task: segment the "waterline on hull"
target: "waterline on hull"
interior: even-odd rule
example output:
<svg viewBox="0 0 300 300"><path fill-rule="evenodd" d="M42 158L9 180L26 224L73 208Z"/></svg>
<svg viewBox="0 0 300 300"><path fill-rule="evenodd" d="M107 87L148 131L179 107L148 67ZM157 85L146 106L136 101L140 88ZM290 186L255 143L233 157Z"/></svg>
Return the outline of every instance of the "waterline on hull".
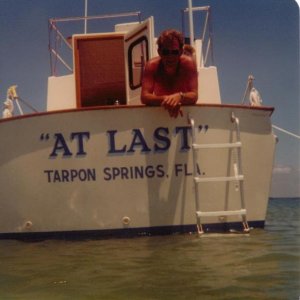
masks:
<svg viewBox="0 0 300 300"><path fill-rule="evenodd" d="M52 239L56 240L79 240L94 239L117 238L130 238L148 236L152 236L176 234L194 234L197 232L197 228L195 224L183 225L165 226L133 228L114 229L96 230L84 230L64 231L42 232L29 232L7 233L0 233L0 240L11 239L27 241L48 240ZM214 233L223 233L230 234L232 230L242 232L242 227L241 222L231 222L233 223L205 224L203 226L205 232L209 234ZM250 221L249 224L250 228L264 228L265 224L265 221Z"/></svg>

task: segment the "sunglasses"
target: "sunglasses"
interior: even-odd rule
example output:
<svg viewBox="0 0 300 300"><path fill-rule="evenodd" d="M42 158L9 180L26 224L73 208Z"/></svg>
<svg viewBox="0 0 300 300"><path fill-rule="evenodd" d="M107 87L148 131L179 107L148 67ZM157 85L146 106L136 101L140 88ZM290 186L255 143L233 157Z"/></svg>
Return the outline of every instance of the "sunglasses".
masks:
<svg viewBox="0 0 300 300"><path fill-rule="evenodd" d="M178 49L171 50L167 49L162 49L161 52L162 56L176 55L177 57L180 53L180 50Z"/></svg>

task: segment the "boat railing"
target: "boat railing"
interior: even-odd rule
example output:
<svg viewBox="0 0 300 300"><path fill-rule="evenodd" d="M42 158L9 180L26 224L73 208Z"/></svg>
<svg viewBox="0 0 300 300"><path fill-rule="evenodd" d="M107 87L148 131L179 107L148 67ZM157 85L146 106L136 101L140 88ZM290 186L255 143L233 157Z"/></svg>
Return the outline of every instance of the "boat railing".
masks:
<svg viewBox="0 0 300 300"><path fill-rule="evenodd" d="M91 25L91 21L108 20L119 18L138 18L138 21L141 22L141 11L133 12L113 14L108 14L92 16L77 17L55 18L50 18L48 22L49 36L49 42L50 64L51 76L55 76L68 74L73 73L72 37L73 33L84 34L96 32L103 32L103 30L98 31L98 26L91 26L89 32L87 31L88 21ZM67 27L66 25L62 26L62 24L66 24L67 23L71 26ZM84 26L81 26L83 22Z"/></svg>
<svg viewBox="0 0 300 300"><path fill-rule="evenodd" d="M202 47L200 55L200 67L205 67L210 65L214 65L213 41L212 25L211 18L211 10L210 6L202 6L200 7L191 7L192 13L197 13L201 14L202 18L198 18L195 24L197 25L196 29L199 29L198 33L198 37L202 42ZM186 34L186 30L185 26L186 20L186 15L189 14L189 8L181 10L182 16L182 31L185 36ZM193 45L194 41L190 41L190 44ZM200 24L198 23L200 20Z"/></svg>

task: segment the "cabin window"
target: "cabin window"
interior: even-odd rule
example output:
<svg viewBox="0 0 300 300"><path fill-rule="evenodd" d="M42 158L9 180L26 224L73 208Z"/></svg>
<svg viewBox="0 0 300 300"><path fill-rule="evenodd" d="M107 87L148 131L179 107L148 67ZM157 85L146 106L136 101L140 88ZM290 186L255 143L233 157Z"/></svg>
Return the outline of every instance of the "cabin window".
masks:
<svg viewBox="0 0 300 300"><path fill-rule="evenodd" d="M148 41L146 37L147 36L142 36L131 44L129 47L128 52L129 74L129 83L130 87L132 90L136 89L140 87L142 82L142 77L145 63L147 62L149 58L148 47Z"/></svg>

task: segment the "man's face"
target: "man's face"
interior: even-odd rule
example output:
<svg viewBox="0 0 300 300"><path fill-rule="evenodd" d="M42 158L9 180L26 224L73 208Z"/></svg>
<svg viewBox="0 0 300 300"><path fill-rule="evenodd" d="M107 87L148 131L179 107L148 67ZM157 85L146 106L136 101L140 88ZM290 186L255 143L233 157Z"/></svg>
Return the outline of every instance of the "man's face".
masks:
<svg viewBox="0 0 300 300"><path fill-rule="evenodd" d="M159 54L162 60L162 65L163 63L164 70L168 75L172 75L176 73L178 64L180 57L182 54L182 49L180 49L180 45L178 41L176 40L172 40L174 41L166 41L159 50Z"/></svg>

